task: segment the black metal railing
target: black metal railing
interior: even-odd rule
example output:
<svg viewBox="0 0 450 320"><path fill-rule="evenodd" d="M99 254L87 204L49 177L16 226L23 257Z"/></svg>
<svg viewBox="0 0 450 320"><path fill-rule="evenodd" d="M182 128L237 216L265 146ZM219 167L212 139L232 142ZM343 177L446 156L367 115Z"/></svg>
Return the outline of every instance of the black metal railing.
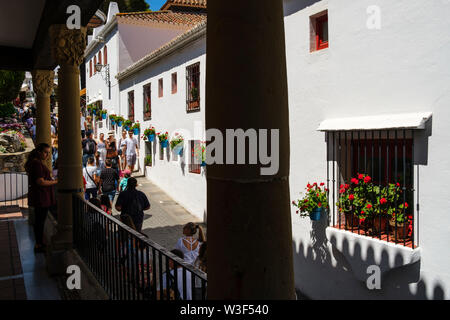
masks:
<svg viewBox="0 0 450 320"><path fill-rule="evenodd" d="M77 251L112 300L205 300L207 280L205 273L189 264L145 236L112 217L79 196L74 194L73 201L73 218L74 244Z"/></svg>
<svg viewBox="0 0 450 320"><path fill-rule="evenodd" d="M28 195L28 176L25 174L27 173L17 172L2 171L0 173L0 214L9 214L14 213L21 212L21 208L28 208L27 193Z"/></svg>
<svg viewBox="0 0 450 320"><path fill-rule="evenodd" d="M326 132L327 150L327 187L329 191L330 206L328 218L329 225L363 235L413 248L418 247L418 222L419 206L418 187L418 178L414 179L414 130L400 129L396 130L344 131ZM348 196L347 188L351 188L352 184L351 178L357 178L358 174L371 176L371 183L381 189L393 184L401 190L399 198L391 205L395 210L395 214L410 218L400 224L393 216L378 214L374 215L366 220L357 218L354 211L346 212L341 212L337 205L342 196ZM380 201L371 193L372 199L368 199L373 204Z"/></svg>

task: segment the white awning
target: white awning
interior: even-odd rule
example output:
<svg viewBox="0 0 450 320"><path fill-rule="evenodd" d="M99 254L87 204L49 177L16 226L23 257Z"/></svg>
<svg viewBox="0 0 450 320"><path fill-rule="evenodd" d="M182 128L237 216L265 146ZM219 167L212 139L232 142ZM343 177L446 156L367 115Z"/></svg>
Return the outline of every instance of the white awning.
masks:
<svg viewBox="0 0 450 320"><path fill-rule="evenodd" d="M425 124L427 120L431 118L432 114L431 112L424 112L420 113L392 114L387 114L383 115L345 118L327 119L322 122L317 130L320 131L342 131L365 130L399 129L425 129Z"/></svg>

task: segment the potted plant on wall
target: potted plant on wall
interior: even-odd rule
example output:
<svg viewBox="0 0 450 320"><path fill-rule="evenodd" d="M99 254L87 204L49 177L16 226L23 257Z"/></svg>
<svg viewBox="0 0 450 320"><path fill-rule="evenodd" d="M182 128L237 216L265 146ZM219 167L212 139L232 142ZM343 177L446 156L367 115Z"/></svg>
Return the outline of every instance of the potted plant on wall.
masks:
<svg viewBox="0 0 450 320"><path fill-rule="evenodd" d="M176 154L181 155L183 149L183 145L184 139L179 133L175 133L175 137L170 141L170 144L171 148Z"/></svg>
<svg viewBox="0 0 450 320"><path fill-rule="evenodd" d="M389 222L390 226L393 228L394 234L395 239L407 239L412 231L412 221L413 217L406 212L409 206L407 202L400 204L394 211L393 209L392 217Z"/></svg>
<svg viewBox="0 0 450 320"><path fill-rule="evenodd" d="M199 106L199 93L198 88L194 87L192 88L191 89L191 95L192 99L189 103L189 109L196 108Z"/></svg>
<svg viewBox="0 0 450 320"><path fill-rule="evenodd" d="M166 148L168 145L168 132L162 133L158 132L157 135L160 142L162 148Z"/></svg>
<svg viewBox="0 0 450 320"><path fill-rule="evenodd" d="M130 120L128 119L124 121L123 126L124 124L124 128L127 132L133 124L134 123Z"/></svg>
<svg viewBox="0 0 450 320"><path fill-rule="evenodd" d="M133 131L134 135L139 135L140 128L140 124L138 120L136 123L131 126L131 128Z"/></svg>
<svg viewBox="0 0 450 320"><path fill-rule="evenodd" d="M300 216L303 217L309 216L312 221L320 221L323 210L328 208L328 204L327 195L328 190L324 186L324 182L319 185L315 182L312 186L309 182L306 188L307 192L303 198L292 202L293 205L299 209L295 212L300 214Z"/></svg>
<svg viewBox="0 0 450 320"><path fill-rule="evenodd" d="M102 109L101 111L101 115L103 120L106 119L107 115L107 110L106 109Z"/></svg>
<svg viewBox="0 0 450 320"><path fill-rule="evenodd" d="M97 115L97 106L96 105L92 105L92 111L93 115Z"/></svg>
<svg viewBox="0 0 450 320"><path fill-rule="evenodd" d="M109 117L111 125L115 125L117 117L115 114L111 114Z"/></svg>
<svg viewBox="0 0 450 320"><path fill-rule="evenodd" d="M149 142L153 142L155 138L155 129L152 125L152 127L145 129L144 132L143 136L144 140L148 140Z"/></svg>
<svg viewBox="0 0 450 320"><path fill-rule="evenodd" d="M122 127L124 120L125 119L121 116L117 116L116 119L116 120L118 127Z"/></svg>
<svg viewBox="0 0 450 320"><path fill-rule="evenodd" d="M149 154L145 156L144 160L145 166L151 166L152 164L152 156L153 155Z"/></svg>

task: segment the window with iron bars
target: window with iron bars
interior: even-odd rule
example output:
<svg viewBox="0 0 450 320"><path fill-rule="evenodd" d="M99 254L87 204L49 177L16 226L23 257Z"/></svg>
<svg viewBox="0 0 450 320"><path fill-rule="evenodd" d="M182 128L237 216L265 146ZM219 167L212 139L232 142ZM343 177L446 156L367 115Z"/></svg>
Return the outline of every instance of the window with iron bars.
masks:
<svg viewBox="0 0 450 320"><path fill-rule="evenodd" d="M134 122L134 91L130 91L129 93L128 91L128 119Z"/></svg>
<svg viewBox="0 0 450 320"><path fill-rule="evenodd" d="M327 150L327 186L330 205L328 220L330 226L373 238L414 248L418 246L418 225L416 221L418 216L414 204L416 199L418 209L418 194L414 194L414 147L413 130L399 130L351 131L326 132ZM368 191L361 198L362 190Z"/></svg>
<svg viewBox="0 0 450 320"><path fill-rule="evenodd" d="M146 84L148 85L143 86L143 103L144 109L143 107L144 116L144 120L151 120L151 84Z"/></svg>
<svg viewBox="0 0 450 320"><path fill-rule="evenodd" d="M189 172L192 173L200 174L201 172L201 145L199 140L191 140L190 143L190 157L189 168Z"/></svg>
<svg viewBox="0 0 450 320"><path fill-rule="evenodd" d="M187 112L198 111L200 110L200 64L199 62L195 64L187 67L186 74L186 79L187 83L186 88L186 108Z"/></svg>

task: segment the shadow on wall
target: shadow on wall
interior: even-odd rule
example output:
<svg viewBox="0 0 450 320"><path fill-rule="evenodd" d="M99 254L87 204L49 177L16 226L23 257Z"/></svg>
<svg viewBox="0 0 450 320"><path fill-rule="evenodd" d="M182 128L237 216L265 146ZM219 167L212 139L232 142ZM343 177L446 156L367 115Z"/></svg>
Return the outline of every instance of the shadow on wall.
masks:
<svg viewBox="0 0 450 320"><path fill-rule="evenodd" d="M304 9L316 3L322 1L320 0L286 0L283 2L284 6L284 16L287 16Z"/></svg>
<svg viewBox="0 0 450 320"><path fill-rule="evenodd" d="M323 217L320 221L312 222L312 229L310 233L312 244L306 248L302 242L297 245L293 240L294 256L294 270L298 292L303 298L322 299L356 299L379 300L387 299L436 300L445 300L445 292L442 285L427 283L420 276L420 260L414 263L389 270L381 275L380 289L368 289L366 282L357 279L353 270L346 257L350 256L354 265L360 261L362 265L389 265L390 261L398 265L403 265L403 258L399 253L394 257L390 256L386 250L381 251L381 260L375 258L374 248L369 246L366 252L362 252L360 243L355 243L353 252L350 252L348 239L343 239L342 253L331 244L337 242L333 235L328 240L326 235L327 217ZM367 273L368 279L373 273Z"/></svg>

